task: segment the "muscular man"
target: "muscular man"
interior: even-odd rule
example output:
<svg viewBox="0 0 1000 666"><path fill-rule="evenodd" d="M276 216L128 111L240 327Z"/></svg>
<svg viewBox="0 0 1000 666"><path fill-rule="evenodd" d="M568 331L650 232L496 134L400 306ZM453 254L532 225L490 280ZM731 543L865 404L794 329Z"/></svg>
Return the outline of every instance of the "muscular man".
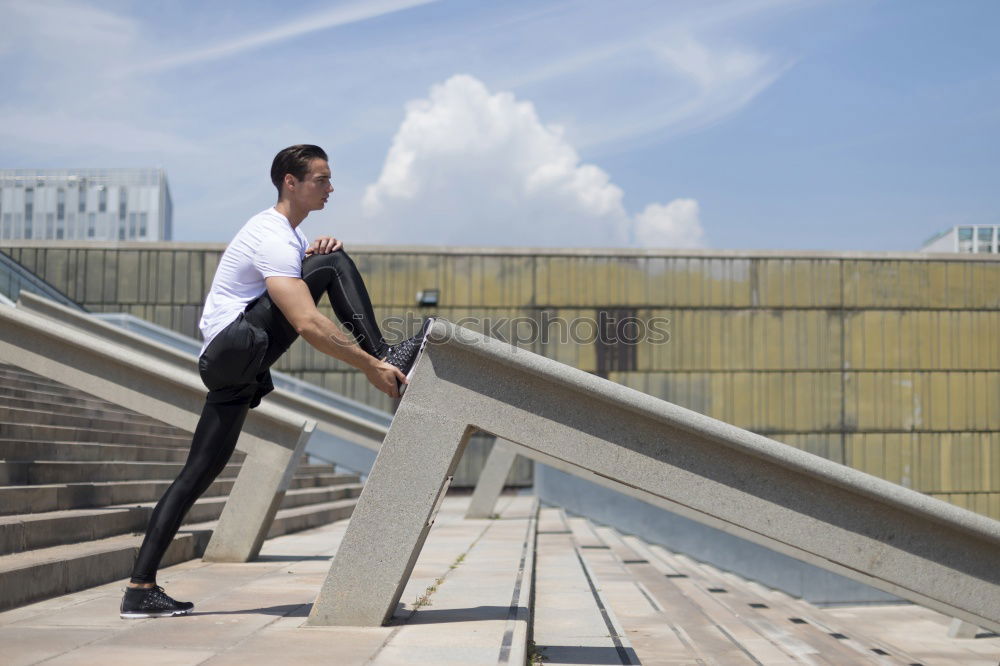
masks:
<svg viewBox="0 0 1000 666"><path fill-rule="evenodd" d="M271 166L271 179L279 193L276 205L252 217L230 242L220 260L199 324L204 340L199 359L200 376L209 390L184 468L155 507L120 607L121 618L161 617L191 613L193 603L173 600L156 583L156 572L163 555L195 500L207 489L229 461L249 409L256 407L273 388L269 369L300 334L311 346L362 371L372 384L392 397L399 397L421 348L430 320L426 321L420 334L395 346L386 345L376 321L365 285L355 265L335 238L321 236L310 246L299 227L310 211L322 209L333 191L326 152L314 145L295 145L278 152ZM356 341L349 340L334 322L317 311L316 304L325 291L339 320Z"/></svg>

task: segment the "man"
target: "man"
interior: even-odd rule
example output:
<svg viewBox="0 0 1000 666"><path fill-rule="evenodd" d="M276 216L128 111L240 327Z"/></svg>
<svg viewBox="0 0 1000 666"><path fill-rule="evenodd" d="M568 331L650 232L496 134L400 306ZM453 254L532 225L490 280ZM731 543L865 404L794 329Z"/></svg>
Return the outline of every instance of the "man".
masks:
<svg viewBox="0 0 1000 666"><path fill-rule="evenodd" d="M198 360L201 377L209 391L183 470L155 507L120 607L122 619L190 614L194 604L173 600L156 583L156 572L163 555L195 500L207 489L229 461L249 409L256 407L273 388L269 368L300 334L313 347L362 371L372 384L392 397L399 397L422 346L431 320L425 322L421 334L394 346L387 345L377 325L365 285L355 265L338 240L323 235L310 246L298 227L311 211L323 209L333 189L327 155L319 146L296 144L279 152L272 163L271 178L279 193L276 205L252 217L238 232L221 257L199 325L205 340ZM336 316L357 342L351 342L332 321L317 310L316 303L324 292L328 295Z"/></svg>

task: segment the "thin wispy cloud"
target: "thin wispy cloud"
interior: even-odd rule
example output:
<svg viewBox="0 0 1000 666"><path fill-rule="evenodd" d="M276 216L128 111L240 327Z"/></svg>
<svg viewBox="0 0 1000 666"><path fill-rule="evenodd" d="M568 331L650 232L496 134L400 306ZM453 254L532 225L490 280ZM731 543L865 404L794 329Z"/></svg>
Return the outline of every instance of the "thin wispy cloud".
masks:
<svg viewBox="0 0 1000 666"><path fill-rule="evenodd" d="M290 22L277 27L236 38L209 48L172 55L128 68L123 73L130 73L160 71L227 58L271 44L288 40L317 31L353 24L435 2L440 0L363 0Z"/></svg>
<svg viewBox="0 0 1000 666"><path fill-rule="evenodd" d="M708 128L734 115L765 91L795 65L794 60L777 58L751 49L714 47L688 35L677 35L648 47L648 54L661 62L666 79L663 85L662 102L647 105L640 113L623 114L621 122L614 126L605 125L588 136L581 137L580 146L587 147L613 144L652 134L668 137Z"/></svg>
<svg viewBox="0 0 1000 666"><path fill-rule="evenodd" d="M604 93L556 114L579 148L602 150L654 134L663 139L709 127L734 115L781 78L794 64L793 58L754 46L748 26L775 12L798 8L807 3L797 0L747 0L743 2L709 2L650 17L649 21L636 20L628 39L589 40L582 49L555 51L545 59L499 80L498 86L533 94L549 88L562 88L577 94L590 88L592 79L605 80Z"/></svg>

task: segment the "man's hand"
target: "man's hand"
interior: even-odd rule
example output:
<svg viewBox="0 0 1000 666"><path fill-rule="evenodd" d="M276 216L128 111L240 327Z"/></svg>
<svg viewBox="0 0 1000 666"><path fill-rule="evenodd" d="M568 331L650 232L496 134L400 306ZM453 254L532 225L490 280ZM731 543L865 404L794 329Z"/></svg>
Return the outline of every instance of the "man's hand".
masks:
<svg viewBox="0 0 1000 666"><path fill-rule="evenodd" d="M344 246L340 240L327 236L320 236L315 239L305 253L306 257L316 254L326 254L340 249Z"/></svg>
<svg viewBox="0 0 1000 666"><path fill-rule="evenodd" d="M368 379L375 387L394 398L399 398L398 385L407 383L405 376L398 368L384 361L379 361L364 372Z"/></svg>
<svg viewBox="0 0 1000 666"><path fill-rule="evenodd" d="M405 377L399 369L366 353L355 343L349 340L336 324L318 311L306 283L298 277L272 276L265 279L268 294L291 325L311 346L362 371L374 386L394 399L399 397L397 382L405 383Z"/></svg>

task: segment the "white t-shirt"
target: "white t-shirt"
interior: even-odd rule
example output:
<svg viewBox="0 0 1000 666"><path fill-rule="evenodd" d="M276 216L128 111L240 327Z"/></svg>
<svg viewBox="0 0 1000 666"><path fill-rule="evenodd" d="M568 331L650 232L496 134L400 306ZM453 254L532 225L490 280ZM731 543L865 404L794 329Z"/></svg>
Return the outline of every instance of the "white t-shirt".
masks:
<svg viewBox="0 0 1000 666"><path fill-rule="evenodd" d="M297 228L293 229L287 218L272 207L253 216L240 230L229 244L220 259L199 324L204 340L199 355L204 352L213 338L242 312L248 303L266 291L265 278L273 276L301 277L301 264L308 246L307 237Z"/></svg>

